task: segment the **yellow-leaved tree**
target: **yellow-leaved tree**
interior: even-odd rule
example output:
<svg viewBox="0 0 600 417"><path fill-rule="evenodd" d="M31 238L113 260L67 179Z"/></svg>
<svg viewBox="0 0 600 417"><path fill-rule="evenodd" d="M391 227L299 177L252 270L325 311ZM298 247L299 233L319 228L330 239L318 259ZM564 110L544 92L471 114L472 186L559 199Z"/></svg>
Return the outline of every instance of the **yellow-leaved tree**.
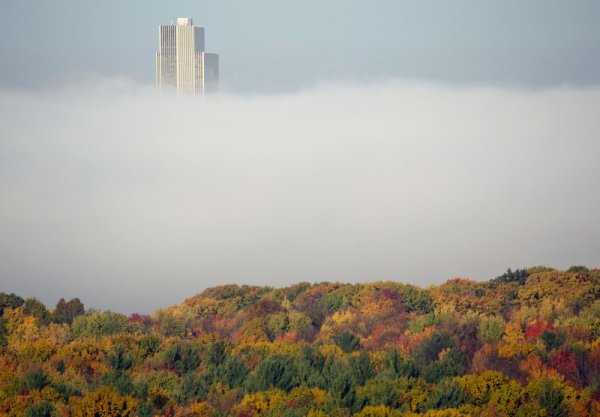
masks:
<svg viewBox="0 0 600 417"><path fill-rule="evenodd" d="M499 357L508 358L519 356L525 356L534 350L534 346L526 341L523 330L519 324L510 322L507 326L498 349Z"/></svg>
<svg viewBox="0 0 600 417"><path fill-rule="evenodd" d="M133 416L137 407L138 401L129 396L123 396L110 388L102 387L97 390L86 394L81 399L73 401L73 417L124 417Z"/></svg>

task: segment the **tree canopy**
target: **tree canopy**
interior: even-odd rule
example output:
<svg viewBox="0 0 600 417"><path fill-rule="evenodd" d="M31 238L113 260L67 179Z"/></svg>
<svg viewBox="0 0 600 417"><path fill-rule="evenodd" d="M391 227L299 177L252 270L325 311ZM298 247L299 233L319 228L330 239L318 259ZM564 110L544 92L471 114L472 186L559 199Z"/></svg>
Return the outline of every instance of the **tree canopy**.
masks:
<svg viewBox="0 0 600 417"><path fill-rule="evenodd" d="M576 265L564 271L539 266L508 271L486 282L455 278L429 289L390 281L356 284L303 282L286 288L230 285L209 288L177 305L148 314L125 315L109 311L86 310L79 298L61 299L53 310L36 299L0 292L0 416L114 416L309 417L523 416L590 417L600 415L600 270Z"/></svg>

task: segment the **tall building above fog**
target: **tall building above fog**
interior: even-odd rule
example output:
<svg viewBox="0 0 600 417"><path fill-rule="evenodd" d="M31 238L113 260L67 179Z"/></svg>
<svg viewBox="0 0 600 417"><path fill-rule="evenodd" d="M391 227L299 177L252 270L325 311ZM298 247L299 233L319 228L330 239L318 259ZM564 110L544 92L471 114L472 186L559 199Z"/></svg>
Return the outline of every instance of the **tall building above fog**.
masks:
<svg viewBox="0 0 600 417"><path fill-rule="evenodd" d="M218 90L219 71L218 54L205 52L204 27L193 26L192 18L177 18L175 24L159 26L159 50L156 55L156 78L158 88L175 90L180 93L204 94Z"/></svg>

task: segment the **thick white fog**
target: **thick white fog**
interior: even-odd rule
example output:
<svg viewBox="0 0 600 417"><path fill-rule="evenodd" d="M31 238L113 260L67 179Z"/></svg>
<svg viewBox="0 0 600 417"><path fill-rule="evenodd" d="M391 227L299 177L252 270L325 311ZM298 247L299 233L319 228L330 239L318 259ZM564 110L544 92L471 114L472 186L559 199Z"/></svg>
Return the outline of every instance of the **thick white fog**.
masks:
<svg viewBox="0 0 600 417"><path fill-rule="evenodd" d="M576 264L600 266L600 89L513 90L482 87L451 87L399 81L366 85L335 83L291 95L245 96L225 95L202 98L161 96L152 88L111 80L39 92L1 91L0 101L0 290L37 297L52 307L60 297L80 297L87 307L146 312L179 302L209 286L226 283L244 283L284 286L301 280L358 282L391 279L427 286L458 276L487 280L511 268L544 264L561 268Z"/></svg>

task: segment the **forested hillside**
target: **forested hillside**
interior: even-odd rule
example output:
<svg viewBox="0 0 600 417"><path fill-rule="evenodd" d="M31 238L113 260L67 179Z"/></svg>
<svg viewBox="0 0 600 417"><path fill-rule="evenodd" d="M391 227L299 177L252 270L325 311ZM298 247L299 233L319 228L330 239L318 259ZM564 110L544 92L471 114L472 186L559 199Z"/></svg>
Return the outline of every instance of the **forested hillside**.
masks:
<svg viewBox="0 0 600 417"><path fill-rule="evenodd" d="M600 270L574 266L565 272L543 267L508 272L484 283L459 278L425 289L396 282L353 284L304 282L285 288L228 285L210 288L176 306L156 311L150 316L135 314L128 316L108 311L86 311L80 299L62 300L51 310L35 299L25 299L13 294L0 293L0 416L178 416L293 417L358 416L362 417L463 416L600 416Z"/></svg>

